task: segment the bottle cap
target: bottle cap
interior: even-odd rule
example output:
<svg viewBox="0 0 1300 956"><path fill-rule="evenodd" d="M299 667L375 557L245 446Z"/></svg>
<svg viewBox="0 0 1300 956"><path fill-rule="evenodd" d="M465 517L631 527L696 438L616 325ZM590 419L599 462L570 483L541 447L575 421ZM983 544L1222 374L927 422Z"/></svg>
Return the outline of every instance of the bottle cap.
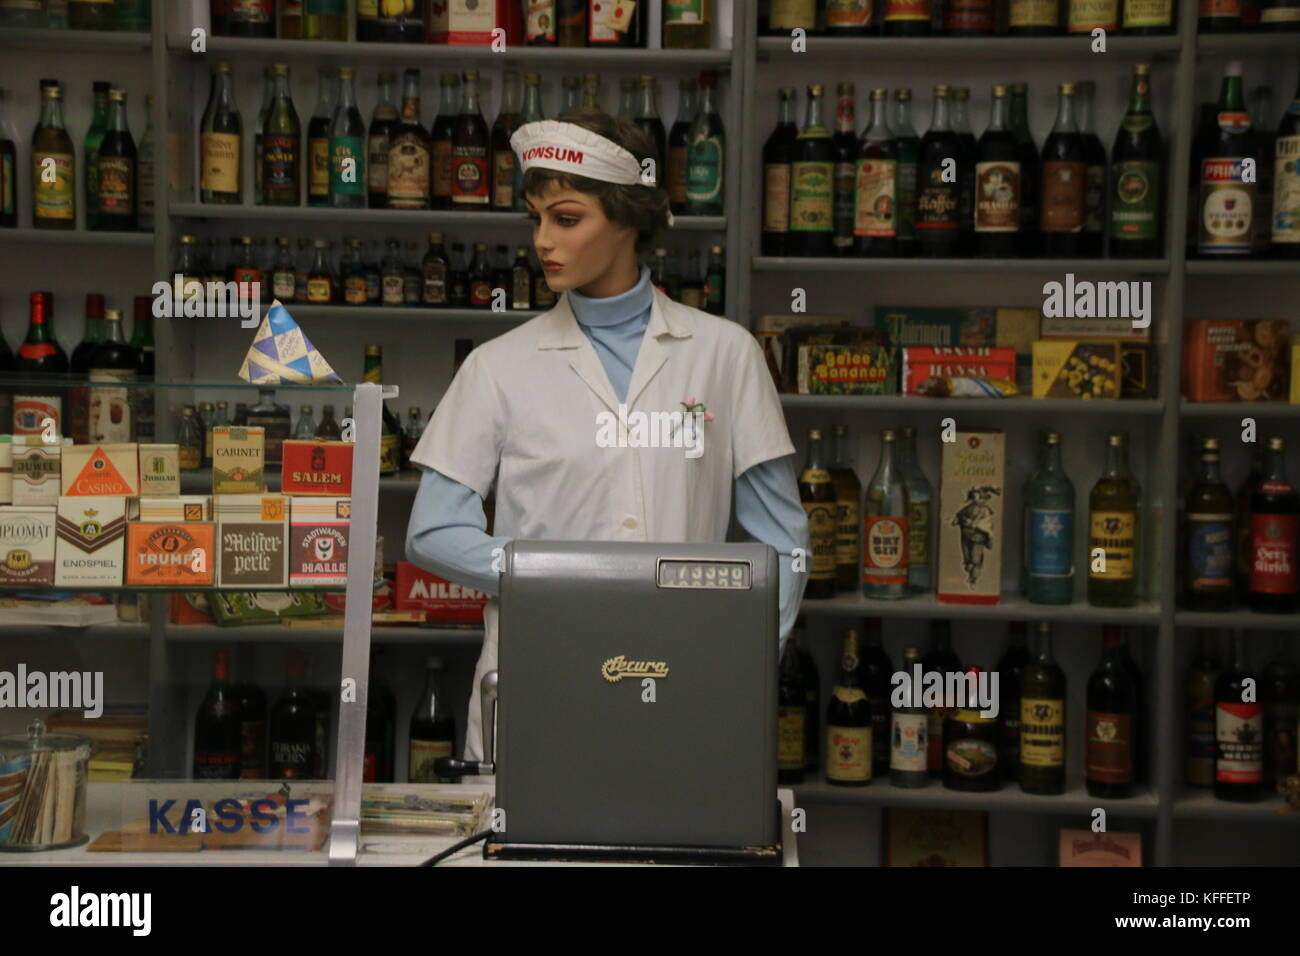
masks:
<svg viewBox="0 0 1300 956"><path fill-rule="evenodd" d="M1227 63L1224 73L1225 77L1241 77L1243 74L1243 64L1239 61L1234 60Z"/></svg>

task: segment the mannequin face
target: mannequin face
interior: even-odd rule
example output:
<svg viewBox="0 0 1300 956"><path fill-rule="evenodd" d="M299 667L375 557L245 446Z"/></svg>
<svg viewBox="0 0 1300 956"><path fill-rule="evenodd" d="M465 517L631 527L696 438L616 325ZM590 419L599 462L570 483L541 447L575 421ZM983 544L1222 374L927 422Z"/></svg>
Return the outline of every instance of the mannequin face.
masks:
<svg viewBox="0 0 1300 956"><path fill-rule="evenodd" d="M636 231L630 227L612 222L606 217L597 197L551 182L543 194L526 196L526 200L533 226L534 245L550 289L557 293L573 290L594 298L610 297L626 291L636 284L640 276L635 251Z"/></svg>

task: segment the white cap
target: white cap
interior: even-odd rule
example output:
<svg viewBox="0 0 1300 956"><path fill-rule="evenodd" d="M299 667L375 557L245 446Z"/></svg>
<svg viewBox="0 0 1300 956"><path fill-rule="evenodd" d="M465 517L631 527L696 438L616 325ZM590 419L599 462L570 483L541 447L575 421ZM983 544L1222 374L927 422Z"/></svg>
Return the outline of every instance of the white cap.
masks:
<svg viewBox="0 0 1300 956"><path fill-rule="evenodd" d="M1243 66L1241 61L1232 60L1228 62L1225 68L1224 76L1237 77L1243 76Z"/></svg>

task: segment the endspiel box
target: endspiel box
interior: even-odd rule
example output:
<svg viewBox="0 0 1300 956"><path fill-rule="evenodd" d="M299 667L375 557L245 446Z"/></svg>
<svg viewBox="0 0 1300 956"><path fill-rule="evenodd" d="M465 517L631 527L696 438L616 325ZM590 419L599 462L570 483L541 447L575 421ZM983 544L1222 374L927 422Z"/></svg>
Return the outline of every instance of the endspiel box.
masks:
<svg viewBox="0 0 1300 956"><path fill-rule="evenodd" d="M1005 434L997 431L958 431L953 442L943 442L938 521L937 600L944 603L996 604L1000 601L1002 555L1004 550L1003 517L1007 504L1005 498Z"/></svg>
<svg viewBox="0 0 1300 956"><path fill-rule="evenodd" d="M127 525L127 541L126 586L182 588L209 587L213 584L215 563L215 525L205 522L132 522Z"/></svg>
<svg viewBox="0 0 1300 956"><path fill-rule="evenodd" d="M54 576L56 508L49 507L0 506L0 585L54 585Z"/></svg>
<svg viewBox="0 0 1300 956"><path fill-rule="evenodd" d="M214 516L218 525L219 553L217 582L219 587L287 587L287 562L288 498L282 495L219 494L214 496Z"/></svg>
<svg viewBox="0 0 1300 956"><path fill-rule="evenodd" d="M327 586L346 586L351 499L340 497L294 497L291 504L289 584L294 587Z"/></svg>
<svg viewBox="0 0 1300 956"><path fill-rule="evenodd" d="M127 498L120 496L62 496L58 499L56 531L55 585L59 587L114 587L122 584L127 520Z"/></svg>

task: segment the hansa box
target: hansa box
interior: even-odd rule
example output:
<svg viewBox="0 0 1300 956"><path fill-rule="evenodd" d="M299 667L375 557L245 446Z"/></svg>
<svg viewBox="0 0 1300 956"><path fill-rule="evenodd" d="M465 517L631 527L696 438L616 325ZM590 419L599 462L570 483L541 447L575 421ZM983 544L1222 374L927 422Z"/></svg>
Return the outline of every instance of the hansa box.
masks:
<svg viewBox="0 0 1300 956"><path fill-rule="evenodd" d="M265 459L265 445L264 428L260 426L221 426L213 429L213 494L259 493L263 490L263 479Z"/></svg>
<svg viewBox="0 0 1300 956"><path fill-rule="evenodd" d="M399 610L426 610L429 623L461 625L482 625L483 611L488 599L488 594L455 583L423 570L408 562L398 561L396 565L396 590L395 607Z"/></svg>
<svg viewBox="0 0 1300 956"><path fill-rule="evenodd" d="M54 574L56 509L51 507L0 506L0 585L54 585Z"/></svg>
<svg viewBox="0 0 1300 956"><path fill-rule="evenodd" d="M938 568L937 601L947 603L995 604L1000 600L1002 555L1004 550L1003 517L1007 504L1004 491L1005 469L1005 435L995 431L957 431L955 441L943 443L938 522Z"/></svg>
<svg viewBox="0 0 1300 956"><path fill-rule="evenodd" d="M174 496L142 496L139 500L139 511L138 520L154 522L212 521L212 497L207 495L176 495Z"/></svg>
<svg viewBox="0 0 1300 956"><path fill-rule="evenodd" d="M209 522L132 522L127 525L127 550L125 584L131 586L180 588L211 587L215 574L215 525Z"/></svg>
<svg viewBox="0 0 1300 956"><path fill-rule="evenodd" d="M140 494L139 452L137 443L117 443L119 444L71 445L63 449L62 494L70 496L104 496L117 495L134 497Z"/></svg>
<svg viewBox="0 0 1300 956"><path fill-rule="evenodd" d="M289 582L292 587L334 587L346 585L351 499L339 497L293 497L291 501L289 560Z"/></svg>
<svg viewBox="0 0 1300 956"><path fill-rule="evenodd" d="M289 497L274 494L252 495L234 495L220 494L214 496L214 514L218 529L219 556L217 583L222 588L286 587L288 562L287 536Z"/></svg>
<svg viewBox="0 0 1300 956"><path fill-rule="evenodd" d="M354 443L339 441L285 440L282 446L282 479L281 492L288 495L316 495L347 498L351 493L353 455Z"/></svg>
<svg viewBox="0 0 1300 956"><path fill-rule="evenodd" d="M175 444L139 444L139 458L140 496L155 496L178 495L180 491L179 462L179 446Z"/></svg>
<svg viewBox="0 0 1300 956"><path fill-rule="evenodd" d="M12 483L12 499L15 506L27 506L56 507L60 491L61 453L71 447L60 444L45 444L37 438L34 443L13 444Z"/></svg>
<svg viewBox="0 0 1300 956"><path fill-rule="evenodd" d="M60 496L57 507L55 570L55 584L59 587L114 587L122 584L127 520L127 498L120 496Z"/></svg>

